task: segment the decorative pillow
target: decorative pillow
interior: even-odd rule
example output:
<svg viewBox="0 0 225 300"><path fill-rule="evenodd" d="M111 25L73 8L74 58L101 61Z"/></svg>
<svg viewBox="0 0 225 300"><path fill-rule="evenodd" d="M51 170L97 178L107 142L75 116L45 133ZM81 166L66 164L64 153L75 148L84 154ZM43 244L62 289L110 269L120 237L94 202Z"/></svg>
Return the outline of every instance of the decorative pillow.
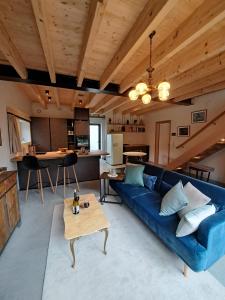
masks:
<svg viewBox="0 0 225 300"><path fill-rule="evenodd" d="M183 190L183 186L181 181L178 182L178 183L169 190L163 198L162 201L161 206L160 215L164 216L168 216L173 214L177 212L183 208L188 205L188 200Z"/></svg>
<svg viewBox="0 0 225 300"><path fill-rule="evenodd" d="M147 174L143 174L143 176L144 186L148 188L151 191L155 190L154 189L155 184L157 179L157 176L152 176Z"/></svg>
<svg viewBox="0 0 225 300"><path fill-rule="evenodd" d="M124 183L126 184L130 184L140 186L144 186L143 178L143 174L145 166L143 165L127 165L126 168L125 176L125 180Z"/></svg>
<svg viewBox="0 0 225 300"><path fill-rule="evenodd" d="M159 192L161 196L162 197L166 196L165 195L173 186L164 181L161 181L159 189Z"/></svg>
<svg viewBox="0 0 225 300"><path fill-rule="evenodd" d="M213 205L207 205L200 207L191 211L190 211L183 216L178 225L176 232L176 236L178 237L182 237L190 234L196 231L198 228L201 222L208 217L216 212L216 207Z"/></svg>
<svg viewBox="0 0 225 300"><path fill-rule="evenodd" d="M211 199L207 196L205 195L201 192L189 182L184 186L184 192L186 196L188 199L188 205L177 213L181 219L186 213L195 209L203 206L209 203Z"/></svg>

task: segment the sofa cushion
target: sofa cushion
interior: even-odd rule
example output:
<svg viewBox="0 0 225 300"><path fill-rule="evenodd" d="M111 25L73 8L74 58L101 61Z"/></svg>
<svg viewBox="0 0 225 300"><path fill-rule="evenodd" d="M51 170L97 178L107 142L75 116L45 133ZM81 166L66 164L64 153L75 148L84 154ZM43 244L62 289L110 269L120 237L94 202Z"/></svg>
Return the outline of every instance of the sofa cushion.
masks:
<svg viewBox="0 0 225 300"><path fill-rule="evenodd" d="M143 176L144 186L150 190L150 191L154 191L155 185L157 178L158 177L146 174L143 174Z"/></svg>
<svg viewBox="0 0 225 300"><path fill-rule="evenodd" d="M144 166L142 165L127 165L126 168L125 173L126 171L125 180L125 184L130 184L138 186L144 186L143 178Z"/></svg>
<svg viewBox="0 0 225 300"><path fill-rule="evenodd" d="M179 217L181 218L187 213L193 210L203 206L207 204L211 199L205 195L201 192L189 182L184 186L184 192L187 197L188 201L188 205L178 212Z"/></svg>
<svg viewBox="0 0 225 300"><path fill-rule="evenodd" d="M182 209L186 206L188 205L188 200L184 192L184 189L181 181L179 181L176 185L169 190L163 198L162 200L160 214L162 216L168 216L174 214Z"/></svg>
<svg viewBox="0 0 225 300"><path fill-rule="evenodd" d="M196 231L198 228L201 222L208 217L216 212L216 209L214 205L204 205L204 206L197 208L186 213L181 219L178 225L176 232L176 236L179 237L185 236L190 234Z"/></svg>
<svg viewBox="0 0 225 300"><path fill-rule="evenodd" d="M160 185L159 186L159 190L158 190L161 196L164 197L165 195L173 186L164 181L161 181Z"/></svg>
<svg viewBox="0 0 225 300"><path fill-rule="evenodd" d="M196 179L186 175L171 171L165 171L163 174L163 179L167 184L174 185L180 180L182 181L183 185L184 185L188 182L189 182L203 193L210 198L211 198L212 203L215 203L219 205L222 210L225 204L225 189L207 182Z"/></svg>
<svg viewBox="0 0 225 300"><path fill-rule="evenodd" d="M165 169L155 166L148 162L143 162L141 163L145 166L144 173L149 175L156 176L157 176L157 179L155 185L155 190L157 191L159 190L159 186L163 176L164 170Z"/></svg>

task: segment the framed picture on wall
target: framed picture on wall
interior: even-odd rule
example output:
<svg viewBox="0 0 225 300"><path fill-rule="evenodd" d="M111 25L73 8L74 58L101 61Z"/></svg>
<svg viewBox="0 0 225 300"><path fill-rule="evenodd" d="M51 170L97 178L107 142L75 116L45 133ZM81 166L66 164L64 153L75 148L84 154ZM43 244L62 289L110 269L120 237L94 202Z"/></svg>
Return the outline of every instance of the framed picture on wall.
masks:
<svg viewBox="0 0 225 300"><path fill-rule="evenodd" d="M190 134L190 126L178 126L177 129L177 136L182 137L188 137Z"/></svg>
<svg viewBox="0 0 225 300"><path fill-rule="evenodd" d="M200 111L195 111L191 113L191 118L192 123L203 123L207 121L207 110L198 110Z"/></svg>

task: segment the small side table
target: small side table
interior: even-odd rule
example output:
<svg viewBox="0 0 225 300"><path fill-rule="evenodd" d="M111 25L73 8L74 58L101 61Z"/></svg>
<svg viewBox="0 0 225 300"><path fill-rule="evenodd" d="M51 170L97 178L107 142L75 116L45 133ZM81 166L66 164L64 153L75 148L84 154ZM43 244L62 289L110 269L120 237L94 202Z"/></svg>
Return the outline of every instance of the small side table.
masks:
<svg viewBox="0 0 225 300"><path fill-rule="evenodd" d="M109 191L109 184L108 187L108 191L106 191L106 181L112 180L117 181L123 181L125 176L123 173L117 174L117 177L113 177L109 176L109 172L103 172L100 176L100 202L101 204L106 203L118 204L122 204L122 201L118 202L114 201L110 201L106 200L107 195L117 196L119 195L114 194L110 194ZM103 180L103 194L102 191L102 186L101 184Z"/></svg>
<svg viewBox="0 0 225 300"><path fill-rule="evenodd" d="M142 161L142 158L148 154L144 152L134 151L127 151L129 152L124 152L123 154L126 158L126 164L128 161L129 157L138 157L138 159Z"/></svg>

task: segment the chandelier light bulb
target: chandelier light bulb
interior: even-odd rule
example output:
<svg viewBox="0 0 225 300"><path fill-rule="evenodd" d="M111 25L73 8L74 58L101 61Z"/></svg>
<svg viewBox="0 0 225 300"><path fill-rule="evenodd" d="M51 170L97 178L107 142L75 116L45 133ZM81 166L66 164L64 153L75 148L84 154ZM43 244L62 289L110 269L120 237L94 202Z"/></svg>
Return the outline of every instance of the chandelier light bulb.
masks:
<svg viewBox="0 0 225 300"><path fill-rule="evenodd" d="M165 101L168 100L169 95L169 91L167 90L159 90L159 95L158 93L159 98L161 101Z"/></svg>
<svg viewBox="0 0 225 300"><path fill-rule="evenodd" d="M132 101L136 101L137 100L139 96L138 92L134 89L130 91L128 95L130 100Z"/></svg>
<svg viewBox="0 0 225 300"><path fill-rule="evenodd" d="M141 82L137 84L135 88L136 90L139 94L140 95L145 95L143 94L147 93L148 89L148 87L146 83L142 82Z"/></svg>
<svg viewBox="0 0 225 300"><path fill-rule="evenodd" d="M150 94L146 94L142 96L142 100L143 104L149 104L151 101L151 95Z"/></svg>
<svg viewBox="0 0 225 300"><path fill-rule="evenodd" d="M158 90L160 91L161 90L169 90L170 88L170 83L166 81L161 82L158 86Z"/></svg>

